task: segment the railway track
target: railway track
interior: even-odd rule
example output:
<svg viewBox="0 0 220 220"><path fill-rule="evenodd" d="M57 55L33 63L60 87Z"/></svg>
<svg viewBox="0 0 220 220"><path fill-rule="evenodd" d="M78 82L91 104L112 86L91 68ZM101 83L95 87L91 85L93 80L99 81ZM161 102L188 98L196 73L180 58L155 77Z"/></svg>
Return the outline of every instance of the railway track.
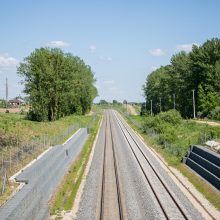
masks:
<svg viewBox="0 0 220 220"><path fill-rule="evenodd" d="M97 220L110 219L120 220L125 219L123 213L123 206L121 196L121 192L119 180L119 176L118 172L116 156L115 151L114 139L113 137L111 123L111 117L108 111L107 112L105 120L105 134L103 162L102 163L103 165L101 183L101 189L97 213L96 218Z"/></svg>
<svg viewBox="0 0 220 220"><path fill-rule="evenodd" d="M165 219L189 219L189 218L179 202L175 197L172 192L163 180L156 170L151 162L147 157L146 154L141 148L129 130L119 116L118 116L114 113L116 121L117 121L118 125L128 143L129 146L145 178L156 199L160 207ZM146 167L151 170L151 175L146 171ZM168 208L172 206L173 207L172 209ZM176 210L173 212L174 208Z"/></svg>

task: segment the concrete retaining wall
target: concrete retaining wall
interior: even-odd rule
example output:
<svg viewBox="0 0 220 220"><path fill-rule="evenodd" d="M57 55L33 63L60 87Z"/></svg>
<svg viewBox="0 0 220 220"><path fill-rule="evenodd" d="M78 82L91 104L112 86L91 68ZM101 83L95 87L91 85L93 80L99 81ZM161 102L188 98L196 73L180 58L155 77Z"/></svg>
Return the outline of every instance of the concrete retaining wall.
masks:
<svg viewBox="0 0 220 220"><path fill-rule="evenodd" d="M220 190L220 155L208 149L201 146L198 146L194 145L190 147L190 150L187 155L183 160L183 162L214 186L219 190Z"/></svg>

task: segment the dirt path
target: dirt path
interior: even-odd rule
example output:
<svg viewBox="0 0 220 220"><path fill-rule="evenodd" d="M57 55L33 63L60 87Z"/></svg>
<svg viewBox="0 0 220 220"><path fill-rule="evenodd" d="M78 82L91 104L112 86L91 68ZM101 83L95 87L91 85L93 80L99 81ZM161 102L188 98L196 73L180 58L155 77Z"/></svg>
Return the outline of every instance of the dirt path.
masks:
<svg viewBox="0 0 220 220"><path fill-rule="evenodd" d="M20 113L21 109L22 108L8 108L9 113ZM5 113L6 112L6 108L0 108L0 113ZM28 112L29 110L29 108L27 107L25 108L23 108L25 112Z"/></svg>
<svg viewBox="0 0 220 220"><path fill-rule="evenodd" d="M127 106L125 104L125 107L127 107L128 112L130 115L138 115L138 114L135 109L132 105L127 104Z"/></svg>
<svg viewBox="0 0 220 220"><path fill-rule="evenodd" d="M209 126L220 126L220 123L211 121L206 121L198 120L194 120L198 123L211 125Z"/></svg>

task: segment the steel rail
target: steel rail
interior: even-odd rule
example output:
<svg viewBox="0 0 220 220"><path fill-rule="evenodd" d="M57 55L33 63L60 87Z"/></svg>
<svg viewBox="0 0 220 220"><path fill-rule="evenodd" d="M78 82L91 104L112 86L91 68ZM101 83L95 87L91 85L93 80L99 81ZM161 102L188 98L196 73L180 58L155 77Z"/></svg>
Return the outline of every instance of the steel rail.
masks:
<svg viewBox="0 0 220 220"><path fill-rule="evenodd" d="M108 133L107 132L108 124L109 122L110 134L112 143L113 159L114 168L116 185L117 194L117 198L119 211L119 219L122 220L123 220L123 213L121 196L119 184L118 170L117 165L115 153L115 146L113 136L111 123L110 119L110 115L107 113L106 117L105 132L104 150L103 161L102 177L101 190L101 197L100 212L99 219L102 220L104 219L104 206L105 200L104 196L105 190L105 172L107 172L105 168L106 154L106 150Z"/></svg>
<svg viewBox="0 0 220 220"><path fill-rule="evenodd" d="M119 178L117 164L116 160L115 145L113 137L113 135L111 121L110 119L110 129L111 133L112 145L113 153L114 165L116 180L117 192L118 200L119 210L120 220L123 220L123 211L122 204L121 193L120 189Z"/></svg>
<svg viewBox="0 0 220 220"><path fill-rule="evenodd" d="M101 199L100 210L100 214L99 219L101 220L103 219L103 215L104 199L104 191L105 187L104 189L105 183L105 163L106 153L107 137L106 139L107 135L107 120L106 118L105 129L105 135L104 148L103 155L104 153L103 158L103 162L102 177L102 181L101 186L102 184L101 189L102 187L101 192Z"/></svg>

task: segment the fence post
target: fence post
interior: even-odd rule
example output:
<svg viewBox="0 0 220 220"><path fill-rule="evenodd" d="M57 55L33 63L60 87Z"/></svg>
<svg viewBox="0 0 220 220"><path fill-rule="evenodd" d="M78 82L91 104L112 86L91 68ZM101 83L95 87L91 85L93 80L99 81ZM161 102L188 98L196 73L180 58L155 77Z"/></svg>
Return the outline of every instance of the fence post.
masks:
<svg viewBox="0 0 220 220"><path fill-rule="evenodd" d="M2 195L4 193L6 186L5 188L6 180L6 170L5 173L3 182L2 191Z"/></svg>
<svg viewBox="0 0 220 220"><path fill-rule="evenodd" d="M12 163L11 158L11 149L10 152L10 172L11 170L11 161Z"/></svg>
<svg viewBox="0 0 220 220"><path fill-rule="evenodd" d="M44 147L45 147L46 143L45 145L45 133L43 136L44 145L43 143Z"/></svg>
<svg viewBox="0 0 220 220"><path fill-rule="evenodd" d="M4 163L3 154L2 152L2 172L4 168Z"/></svg>

